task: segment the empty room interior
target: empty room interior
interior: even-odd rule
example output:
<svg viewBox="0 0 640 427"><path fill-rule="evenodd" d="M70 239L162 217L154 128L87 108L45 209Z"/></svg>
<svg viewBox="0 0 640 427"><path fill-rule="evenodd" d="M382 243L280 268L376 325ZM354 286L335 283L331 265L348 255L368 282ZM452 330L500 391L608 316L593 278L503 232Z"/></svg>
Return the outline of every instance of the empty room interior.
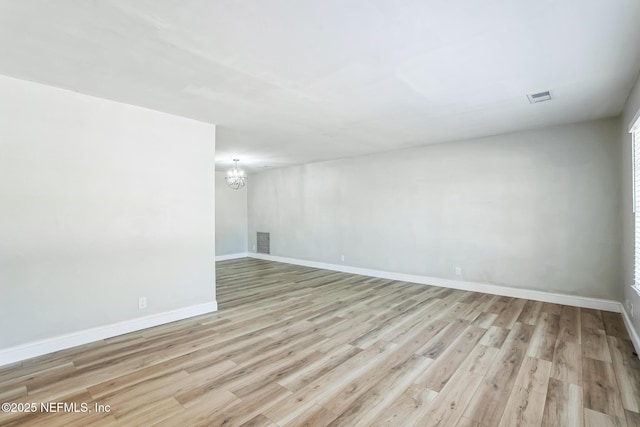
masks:
<svg viewBox="0 0 640 427"><path fill-rule="evenodd" d="M531 1L307 0L80 1L2 0L0 10L0 426L432 426L455 427L571 426L640 426L640 2L636 0Z"/></svg>

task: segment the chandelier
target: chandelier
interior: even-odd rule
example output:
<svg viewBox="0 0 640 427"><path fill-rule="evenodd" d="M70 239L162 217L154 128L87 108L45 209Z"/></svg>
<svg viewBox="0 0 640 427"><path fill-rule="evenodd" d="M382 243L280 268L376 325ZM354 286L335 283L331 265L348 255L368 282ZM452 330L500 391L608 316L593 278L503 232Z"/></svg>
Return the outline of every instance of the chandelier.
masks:
<svg viewBox="0 0 640 427"><path fill-rule="evenodd" d="M226 175L225 180L229 186L235 190L241 189L246 185L246 181L247 177L245 172L243 170L239 169L237 165L240 159L233 159L235 164L233 168L227 171Z"/></svg>

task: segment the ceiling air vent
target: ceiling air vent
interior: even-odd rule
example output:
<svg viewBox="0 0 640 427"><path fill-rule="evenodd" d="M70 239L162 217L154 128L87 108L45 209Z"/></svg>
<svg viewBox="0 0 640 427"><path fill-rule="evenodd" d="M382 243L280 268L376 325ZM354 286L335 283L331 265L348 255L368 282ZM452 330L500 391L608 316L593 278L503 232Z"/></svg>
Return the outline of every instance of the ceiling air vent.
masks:
<svg viewBox="0 0 640 427"><path fill-rule="evenodd" d="M537 103L546 101L551 100L551 96L549 91L544 91L546 92L541 92L533 94L528 94L527 97L528 98L530 103Z"/></svg>

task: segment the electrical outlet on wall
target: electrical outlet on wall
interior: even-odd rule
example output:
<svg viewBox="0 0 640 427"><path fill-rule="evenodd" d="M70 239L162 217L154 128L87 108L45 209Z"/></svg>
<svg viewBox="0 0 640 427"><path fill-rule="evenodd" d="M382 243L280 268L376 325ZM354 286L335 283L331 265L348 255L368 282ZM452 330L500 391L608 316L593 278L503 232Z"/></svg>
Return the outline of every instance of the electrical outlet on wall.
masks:
<svg viewBox="0 0 640 427"><path fill-rule="evenodd" d="M146 309L147 307L147 298L145 297L139 297L139 309Z"/></svg>
<svg viewBox="0 0 640 427"><path fill-rule="evenodd" d="M254 243L253 248L254 253L257 249L256 245Z"/></svg>
<svg viewBox="0 0 640 427"><path fill-rule="evenodd" d="M455 275L458 276L462 276L462 268L458 266L456 268L455 266L454 272L455 270Z"/></svg>
<svg viewBox="0 0 640 427"><path fill-rule="evenodd" d="M344 262L345 260L345 256L343 255L341 255L341 261Z"/></svg>

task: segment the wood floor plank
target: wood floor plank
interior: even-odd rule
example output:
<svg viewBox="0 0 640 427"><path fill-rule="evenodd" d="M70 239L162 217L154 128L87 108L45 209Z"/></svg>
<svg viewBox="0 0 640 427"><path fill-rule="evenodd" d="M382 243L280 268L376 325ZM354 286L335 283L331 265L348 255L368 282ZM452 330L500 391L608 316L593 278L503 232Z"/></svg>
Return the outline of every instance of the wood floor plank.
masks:
<svg viewBox="0 0 640 427"><path fill-rule="evenodd" d="M173 397L169 397L150 403L146 403L116 418L120 423L128 423L142 425L152 425L184 411L184 407L177 402Z"/></svg>
<svg viewBox="0 0 640 427"><path fill-rule="evenodd" d="M621 314L617 313L602 311L601 313L606 332L607 335L628 340L630 340L630 338L623 321Z"/></svg>
<svg viewBox="0 0 640 427"><path fill-rule="evenodd" d="M422 347L418 352L426 357L433 359L437 359L469 324L469 322L464 320L459 319L450 323L446 326L431 340Z"/></svg>
<svg viewBox="0 0 640 427"><path fill-rule="evenodd" d="M345 362L363 351L362 349L345 344L338 347L335 352L327 354L324 358L313 363L285 378L278 379L278 383L290 390L294 392L299 390L315 380L330 372Z"/></svg>
<svg viewBox="0 0 640 427"><path fill-rule="evenodd" d="M300 416L293 419L289 422L281 426L286 427L308 426L310 427L317 426L317 427L330 425L331 422L335 420L337 416L322 406L316 405L312 405L310 409L300 415Z"/></svg>
<svg viewBox="0 0 640 427"><path fill-rule="evenodd" d="M516 386L510 395L506 404L506 407L500 422L499 427L519 427L538 426L541 424L544 410L546 394L538 393L524 387L520 387Z"/></svg>
<svg viewBox="0 0 640 427"><path fill-rule="evenodd" d="M552 363L547 361L526 356L523 361L517 377L515 381L515 385L525 389L527 391L537 393L546 396L546 392L548 388L548 384L550 377Z"/></svg>
<svg viewBox="0 0 640 427"><path fill-rule="evenodd" d="M263 414L268 409L289 398L292 394L289 390L276 383L270 383L238 399L231 402L210 418L210 425L239 426L248 423L255 422L259 420L273 422Z"/></svg>
<svg viewBox="0 0 640 427"><path fill-rule="evenodd" d="M640 427L640 413L632 411L626 410L625 411L626 419L628 427Z"/></svg>
<svg viewBox="0 0 640 427"><path fill-rule="evenodd" d="M347 425L355 427L361 426L366 427L371 425L372 421L376 419L386 406L408 388L414 378L427 369L428 366L434 362L430 359L415 354L406 361L393 367L390 372L374 385L362 393L341 412L339 416L328 425L332 426Z"/></svg>
<svg viewBox="0 0 640 427"><path fill-rule="evenodd" d="M612 365L614 369L624 408L637 413L640 412L640 360L633 354L635 350L632 343L625 339L609 336L608 339L608 345L613 357L613 361Z"/></svg>
<svg viewBox="0 0 640 427"><path fill-rule="evenodd" d="M511 329L520 315L522 311L526 304L526 300L520 299L515 299L505 306L505 307L498 315L496 319L493 324L495 326L508 329Z"/></svg>
<svg viewBox="0 0 640 427"><path fill-rule="evenodd" d="M494 347L489 347L479 344L478 344L461 365L460 368L468 371L471 373L484 376L492 365L495 359L500 352L500 350Z"/></svg>
<svg viewBox="0 0 640 427"><path fill-rule="evenodd" d="M608 415L603 413L591 410L592 409L584 408L584 427L627 427L626 419Z"/></svg>
<svg viewBox="0 0 640 427"><path fill-rule="evenodd" d="M473 326L481 327L487 329L493 324L498 315L494 313L481 312L472 322Z"/></svg>
<svg viewBox="0 0 640 427"><path fill-rule="evenodd" d="M583 360L583 379L584 407L623 419L625 418L620 392L618 388L613 365L610 363L584 357Z"/></svg>
<svg viewBox="0 0 640 427"><path fill-rule="evenodd" d="M237 382L232 386L227 386L235 395L242 398L270 384L287 378L287 377L313 363L313 362L322 360L325 355L317 351L311 351L308 350L294 356L285 357L280 363L273 363L268 369L260 370L260 373L253 378L247 378L246 380Z"/></svg>
<svg viewBox="0 0 640 427"><path fill-rule="evenodd" d="M557 339L564 342L579 344L581 343L581 325L580 308L568 306L563 306L561 312L559 323L559 330Z"/></svg>
<svg viewBox="0 0 640 427"><path fill-rule="evenodd" d="M583 355L588 358L595 359L607 362L612 362L605 330L600 311L587 309L580 309L581 315L581 334Z"/></svg>
<svg viewBox="0 0 640 427"><path fill-rule="evenodd" d="M398 339L401 333L411 329L411 327L429 320L428 312L432 311L433 306L438 300L433 301L421 304L413 304L409 310L392 317L380 325L368 331L349 344L361 348L366 348L381 339L392 341Z"/></svg>
<svg viewBox="0 0 640 427"><path fill-rule="evenodd" d="M476 421L470 419L463 416L464 417L461 417L457 424L456 423L455 427L485 427Z"/></svg>
<svg viewBox="0 0 640 427"><path fill-rule="evenodd" d="M240 400L230 392L223 390L216 393L211 394L208 399L199 401L187 410L181 412L154 424L154 426L166 427L185 426L207 426L211 425L212 420L217 418L225 407Z"/></svg>
<svg viewBox="0 0 640 427"><path fill-rule="evenodd" d="M582 388L574 384L568 383L554 378L550 378L545 401L545 406L541 426L546 427L571 426L583 426L583 413Z"/></svg>
<svg viewBox="0 0 640 427"><path fill-rule="evenodd" d="M45 369L34 372L30 372L24 375L14 377L0 382L0 394L20 387L24 387L31 391L39 388L41 384L49 384L52 382L59 381L71 375L76 371L76 366L71 361L49 367Z"/></svg>
<svg viewBox="0 0 640 427"><path fill-rule="evenodd" d="M493 315L493 321L499 315L494 310L490 310L494 303L494 302L498 300L499 296L490 294L478 294L476 295L472 294L468 294L462 297L466 299L472 297L472 304L474 308L480 312ZM494 322L492 321L488 326L489 326Z"/></svg>
<svg viewBox="0 0 640 427"><path fill-rule="evenodd" d="M551 375L552 377L560 380L578 385L582 385L582 353L580 344L578 344L564 341L557 339L553 358L552 371Z"/></svg>
<svg viewBox="0 0 640 427"><path fill-rule="evenodd" d="M538 358L549 361L552 361L555 350L557 337L559 330L559 322L560 318L558 315L542 312L535 327L534 333L528 351L529 356Z"/></svg>
<svg viewBox="0 0 640 427"><path fill-rule="evenodd" d="M278 426L262 414L259 414L255 416L255 417L240 425L240 427L278 427Z"/></svg>
<svg viewBox="0 0 640 427"><path fill-rule="evenodd" d="M522 323L532 325L536 325L541 314L543 303L538 301L527 300L519 316L516 321Z"/></svg>
<svg viewBox="0 0 640 427"><path fill-rule="evenodd" d="M425 416L430 404L438 394L434 391L417 384L411 384L403 393L390 403L386 407L371 424L372 426L385 427L391 427L417 425L418 420Z"/></svg>
<svg viewBox="0 0 640 427"><path fill-rule="evenodd" d="M26 385L15 385L11 387L3 387L3 390L0 394L0 402L10 402L23 397L27 396L28 393Z"/></svg>
<svg viewBox="0 0 640 427"><path fill-rule="evenodd" d="M486 334L482 337L481 344L487 346L488 346L500 349L510 332L510 329L504 328L498 326L492 325L488 330Z"/></svg>
<svg viewBox="0 0 640 427"><path fill-rule="evenodd" d="M469 373L463 370L458 370L442 390L431 403L423 416L418 421L415 425L430 427L443 427L455 425L462 416L465 409L472 400L482 380L481 376Z"/></svg>
<svg viewBox="0 0 640 427"><path fill-rule="evenodd" d="M474 348L487 331L485 329L473 326L469 326L449 347L429 368L422 376L425 379L418 379L416 382L423 385L428 388L439 393Z"/></svg>
<svg viewBox="0 0 640 427"><path fill-rule="evenodd" d="M526 353L534 329L532 325L516 323L504 344L496 360L485 375L482 383L478 389L479 399L474 399L464 413L465 417L485 425L498 425L500 421L510 394L516 380Z"/></svg>

